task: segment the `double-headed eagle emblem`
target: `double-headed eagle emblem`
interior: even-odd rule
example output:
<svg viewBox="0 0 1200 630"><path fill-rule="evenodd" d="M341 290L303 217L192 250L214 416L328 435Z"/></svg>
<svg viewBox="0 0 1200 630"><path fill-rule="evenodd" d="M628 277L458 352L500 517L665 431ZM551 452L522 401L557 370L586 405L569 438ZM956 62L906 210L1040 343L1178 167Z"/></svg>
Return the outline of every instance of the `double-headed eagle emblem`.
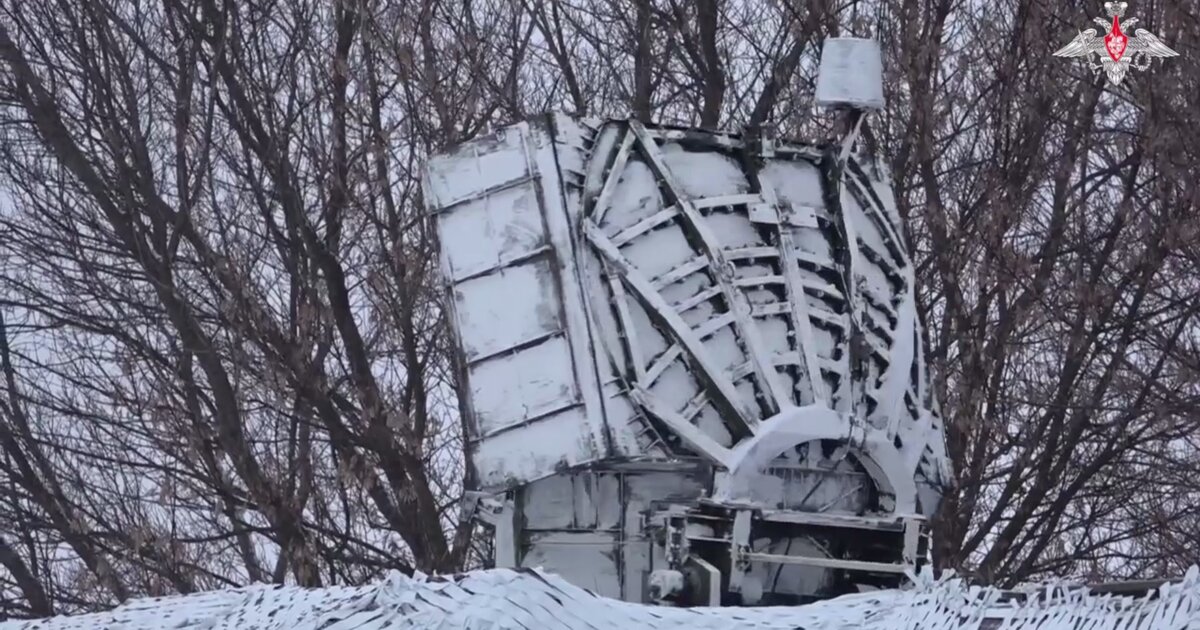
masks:
<svg viewBox="0 0 1200 630"><path fill-rule="evenodd" d="M1111 19L1111 26L1107 20L1097 17L1093 21L1109 30L1106 35L1100 36L1095 28L1084 30L1072 41L1053 55L1061 57L1082 57L1095 72L1104 72L1110 82L1115 85L1122 81L1131 67L1140 71L1149 68L1153 58L1174 57L1179 54L1167 46L1155 35L1144 29L1135 29L1133 37L1127 36L1121 29L1121 21L1127 6L1127 2L1106 2L1104 6ZM1138 18L1130 18L1123 23L1128 29L1138 22ZM1092 55L1099 57L1099 63L1093 62Z"/></svg>

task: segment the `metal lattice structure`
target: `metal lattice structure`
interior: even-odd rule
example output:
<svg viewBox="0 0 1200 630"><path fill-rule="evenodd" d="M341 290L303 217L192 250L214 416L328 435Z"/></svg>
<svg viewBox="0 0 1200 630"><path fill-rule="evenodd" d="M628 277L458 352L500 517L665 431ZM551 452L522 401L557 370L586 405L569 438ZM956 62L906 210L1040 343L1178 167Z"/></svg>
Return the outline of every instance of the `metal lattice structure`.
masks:
<svg viewBox="0 0 1200 630"><path fill-rule="evenodd" d="M865 110L882 106L879 50L870 40L838 39L827 42L816 97L823 107L847 107L851 130L841 143L818 147L764 136L650 125L634 120L597 121L550 115L508 127L428 160L424 192L436 225L456 342L470 462L479 481L479 517L494 528L497 566L544 566L613 598L693 604L785 603L897 582L925 556L924 519L935 510L948 469L943 436L923 356L912 265L886 173L876 161L849 154Z"/></svg>

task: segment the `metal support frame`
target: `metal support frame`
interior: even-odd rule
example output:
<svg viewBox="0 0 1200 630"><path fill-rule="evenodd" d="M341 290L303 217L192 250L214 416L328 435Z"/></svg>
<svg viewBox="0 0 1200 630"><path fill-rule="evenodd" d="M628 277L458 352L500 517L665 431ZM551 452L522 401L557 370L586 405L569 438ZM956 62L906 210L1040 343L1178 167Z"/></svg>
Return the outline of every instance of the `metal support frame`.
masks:
<svg viewBox="0 0 1200 630"><path fill-rule="evenodd" d="M470 516L494 529L494 565L498 568L511 568L519 566L518 547L518 524L516 516L516 504L508 494L492 495L475 491L470 491L465 494L465 499L470 506Z"/></svg>
<svg viewBox="0 0 1200 630"><path fill-rule="evenodd" d="M678 343L686 349L700 367L702 372L712 379L712 392L723 405L735 413L737 419L747 433L753 434L758 424L750 410L745 409L732 383L722 376L722 372L710 358L698 335L691 328L670 306L649 280L640 272L633 265L593 222L584 221L584 235L611 269L627 286L635 297L645 305L647 314L659 320Z"/></svg>
<svg viewBox="0 0 1200 630"><path fill-rule="evenodd" d="M738 510L734 517L730 543L730 562L731 570L729 580L729 590L733 592L741 592L744 579L750 567L750 558L751 554L750 539L753 514L752 510Z"/></svg>
<svg viewBox="0 0 1200 630"><path fill-rule="evenodd" d="M670 570L685 571L716 572L716 580L709 577L707 582L688 580L689 600L693 605L720 600L720 593L712 591L712 582L721 583L720 572L712 562L692 553L692 542L727 544L728 572L724 590L742 595L744 601L755 602L761 595L761 587L751 579L750 573L753 563L806 566L824 569L902 576L915 570L920 563L924 519L916 516L904 517L868 516L858 517L777 510L763 510L749 506L727 505L712 501L703 501L695 506L670 505L649 521L650 526L665 528L665 553ZM752 549L755 523L787 523L826 531L859 532L868 531L885 532L900 536L904 542L899 562L884 562L815 556L757 552ZM705 592L695 591L699 583L707 584Z"/></svg>
<svg viewBox="0 0 1200 630"><path fill-rule="evenodd" d="M713 607L719 606L721 602L721 577L719 569L702 558L690 555L685 564L685 575L694 587L694 605Z"/></svg>
<svg viewBox="0 0 1200 630"><path fill-rule="evenodd" d="M798 556L752 552L744 555L745 560L779 564L791 564L833 569L838 569L858 571L904 574L911 569L908 565L898 564L825 558L809 556Z"/></svg>
<svg viewBox="0 0 1200 630"><path fill-rule="evenodd" d="M434 171L447 199L429 196L442 238L456 238L446 211L481 211L533 230L540 214L543 236L498 248L497 256L476 256L469 238L442 252L447 281L502 287L507 268L547 261L546 303L559 306L554 322L479 349L487 356L459 357L467 377L489 380L478 364L529 355L530 349L562 348L562 368L574 370L575 394L510 412L505 395L492 395L484 403L520 419L469 437L478 454L490 443L498 446L476 459L492 467L488 488L500 492L465 510L493 530L497 566L515 566L535 558L537 525L512 487L610 462L685 458L699 469L672 479L646 479L635 504L620 485L622 524L612 564L624 580L635 580L642 568L673 572L659 590L685 589L680 600L693 604L755 603L766 589L780 597L840 591L843 572L864 571L861 582L891 584L921 562L929 543L915 496L922 469L945 454L916 438L936 435L934 408L927 408L919 323L902 325L888 298L911 288L911 269L884 176L850 157L864 118L859 111L842 141L824 152L787 142L644 126L636 121L614 121L580 134L565 117L554 128L520 127L488 145L472 145L446 157ZM774 468L785 446L818 449L825 439L851 444L880 493L868 516L765 509L798 498L805 487ZM696 151L715 150L727 161L739 147L783 169L757 184L761 160L742 165L751 189L692 179ZM563 459L553 459L557 443L522 460L512 476L498 464L515 444L552 444L536 431L542 418L560 418L572 427L586 423L579 440L563 440ZM842 333L869 332L850 353L884 360L861 363L877 389L838 361ZM915 328L917 341L897 359L894 370L906 372L884 391L883 382L895 333ZM461 166L496 151L511 154L504 168L474 183ZM787 484L767 497L724 491L736 482L755 487L766 475ZM881 404L857 426L849 426L848 402L866 394ZM818 169L825 199L816 204L807 185L791 187L793 174L809 175L810 164ZM564 570L580 562L578 554L566 554L544 563ZM877 277L876 266L887 280L857 291L856 274ZM837 260L818 243L841 240L846 260ZM763 580L763 570L790 574L778 587ZM621 597L637 598L636 581L620 581ZM534 195L499 194L516 186L529 186ZM468 319L455 319L458 333L469 339ZM464 404L469 415L493 411ZM636 511L646 516L643 524L626 518ZM890 424L865 423L877 416L887 416ZM523 153L527 165L522 174L515 160ZM915 360L921 376L907 376ZM900 428L904 445L892 438Z"/></svg>
<svg viewBox="0 0 1200 630"><path fill-rule="evenodd" d="M734 286L729 271L732 267L725 258L718 241L690 198L682 192L682 188L675 180L666 164L655 140L648 135L645 128L638 121L630 121L630 129L637 137L647 164L675 199L671 200L677 205L690 230L698 236L705 256L710 259L713 279L721 288L728 307L734 315L739 338L747 347L747 352L755 362L755 376L771 409L777 411L790 400L772 365L761 362L761 358L767 356L764 342L758 337L757 330L750 320L750 306L744 294Z"/></svg>

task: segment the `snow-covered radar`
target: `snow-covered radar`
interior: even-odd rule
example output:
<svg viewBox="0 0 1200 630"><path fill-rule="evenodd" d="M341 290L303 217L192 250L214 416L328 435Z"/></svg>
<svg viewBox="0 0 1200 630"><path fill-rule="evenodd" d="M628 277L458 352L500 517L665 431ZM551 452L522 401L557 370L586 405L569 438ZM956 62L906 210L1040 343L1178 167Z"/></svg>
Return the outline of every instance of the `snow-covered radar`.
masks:
<svg viewBox="0 0 1200 630"><path fill-rule="evenodd" d="M878 585L893 585L925 555L924 519L935 510L948 474L942 429L925 366L911 260L884 169L870 158L839 159L840 149L622 120L599 121L549 115L503 129L434 157L426 164L425 199L437 229L468 430L468 453L479 491L477 517L493 527L498 566L542 566L601 594L632 600L689 604L786 603Z"/></svg>

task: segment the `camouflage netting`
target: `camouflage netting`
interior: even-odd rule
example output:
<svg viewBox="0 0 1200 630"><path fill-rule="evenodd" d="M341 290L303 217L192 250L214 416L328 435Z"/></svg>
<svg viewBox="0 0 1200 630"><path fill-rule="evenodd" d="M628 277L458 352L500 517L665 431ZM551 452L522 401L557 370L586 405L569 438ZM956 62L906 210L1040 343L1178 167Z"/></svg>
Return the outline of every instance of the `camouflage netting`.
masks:
<svg viewBox="0 0 1200 630"><path fill-rule="evenodd" d="M1200 628L1200 573L1194 567L1181 582L1165 585L1143 598L1091 594L1082 589L1047 584L1018 598L991 588L972 587L951 576L938 580L917 575L915 588L852 595L805 606L766 608L667 608L629 603L599 597L556 576L535 570L495 570L474 572L450 578L393 576L369 586L315 589L258 586L185 596L132 601L107 613L33 621L0 623L0 630L149 629L261 630L492 629L552 630L557 629L708 629L743 628L759 630L919 629L1178 630Z"/></svg>

